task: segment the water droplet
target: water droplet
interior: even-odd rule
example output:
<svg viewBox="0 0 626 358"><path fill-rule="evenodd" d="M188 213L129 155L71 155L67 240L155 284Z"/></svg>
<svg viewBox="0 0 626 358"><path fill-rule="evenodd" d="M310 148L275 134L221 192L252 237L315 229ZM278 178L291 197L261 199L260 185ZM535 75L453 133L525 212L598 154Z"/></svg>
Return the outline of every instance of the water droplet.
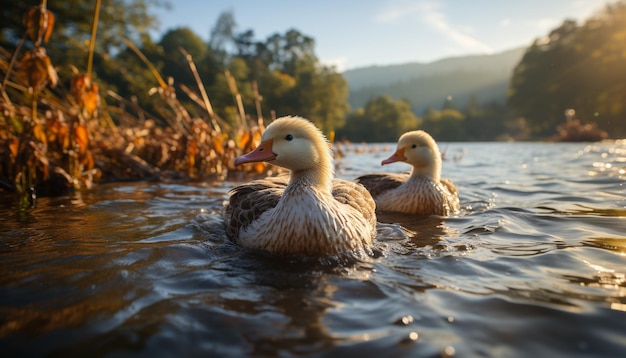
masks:
<svg viewBox="0 0 626 358"><path fill-rule="evenodd" d="M443 350L442 355L442 357L445 358L453 357L455 354L456 353L454 347L450 346L448 346Z"/></svg>
<svg viewBox="0 0 626 358"><path fill-rule="evenodd" d="M402 344L408 344L415 343L418 339L419 338L419 334L416 332L413 331L409 333L408 336L404 336L400 342Z"/></svg>
<svg viewBox="0 0 626 358"><path fill-rule="evenodd" d="M394 324L399 325L407 325L413 322L414 320L414 318L410 315L406 315L398 319L394 322Z"/></svg>

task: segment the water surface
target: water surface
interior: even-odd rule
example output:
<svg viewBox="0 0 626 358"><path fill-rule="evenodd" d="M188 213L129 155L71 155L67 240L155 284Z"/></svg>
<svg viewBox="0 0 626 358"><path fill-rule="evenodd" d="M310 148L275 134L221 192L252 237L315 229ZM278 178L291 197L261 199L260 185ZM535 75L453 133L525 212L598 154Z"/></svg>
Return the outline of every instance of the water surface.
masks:
<svg viewBox="0 0 626 358"><path fill-rule="evenodd" d="M133 183L103 184L72 197L42 198L32 211L20 212L4 197L0 209L0 349L4 356L105 356L109 357L202 356L381 356L618 357L626 354L626 141L588 144L508 143L445 143L444 176L453 179L461 194L462 213L451 217L395 218L403 224L378 224L377 256L361 262L322 262L310 259L283 259L240 249L226 240L219 211L233 183L173 184ZM348 180L364 173L381 170L380 161L392 154L393 144L348 148L337 166L337 175ZM400 172L409 169L403 164L384 166L385 170Z"/></svg>

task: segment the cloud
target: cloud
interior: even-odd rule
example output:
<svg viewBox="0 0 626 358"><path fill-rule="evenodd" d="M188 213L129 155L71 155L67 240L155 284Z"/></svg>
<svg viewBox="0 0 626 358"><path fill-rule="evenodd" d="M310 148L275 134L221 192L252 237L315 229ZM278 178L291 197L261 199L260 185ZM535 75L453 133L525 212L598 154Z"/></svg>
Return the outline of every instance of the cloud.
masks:
<svg viewBox="0 0 626 358"><path fill-rule="evenodd" d="M557 27L563 21L556 18L537 18L539 19L527 20L525 23L526 26L536 31L547 32L552 29Z"/></svg>
<svg viewBox="0 0 626 358"><path fill-rule="evenodd" d="M336 71L340 73L345 71L346 69L346 65L349 61L347 57L343 56L345 57L340 57L328 59L321 59L320 61L323 65L335 67Z"/></svg>
<svg viewBox="0 0 626 358"><path fill-rule="evenodd" d="M423 19L428 25L453 41L457 44L464 47L479 50L488 53L492 53L494 49L470 35L460 29L451 24L444 13L439 9L440 7L438 3L423 2L421 11Z"/></svg>
<svg viewBox="0 0 626 358"><path fill-rule="evenodd" d="M411 2L410 4L397 5L387 8L380 12L376 18L377 22L385 24L398 22L406 19L413 20L417 17L420 21L449 39L456 45L468 49L489 53L493 52L492 48L471 35L472 28L461 28L450 23L445 14L441 9L441 3L434 1L420 1L416 3Z"/></svg>
<svg viewBox="0 0 626 358"><path fill-rule="evenodd" d="M385 24L388 23L393 23L402 20L402 19L419 12L423 6L420 3L403 6L396 6L387 8L382 11L376 16L375 20L376 22Z"/></svg>

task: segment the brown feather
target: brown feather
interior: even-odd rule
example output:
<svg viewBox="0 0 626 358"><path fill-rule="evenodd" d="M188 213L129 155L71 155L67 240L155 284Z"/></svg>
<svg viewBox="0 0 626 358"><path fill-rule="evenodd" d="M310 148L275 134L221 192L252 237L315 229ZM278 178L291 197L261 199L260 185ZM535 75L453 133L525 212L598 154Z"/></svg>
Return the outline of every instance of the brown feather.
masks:
<svg viewBox="0 0 626 358"><path fill-rule="evenodd" d="M284 117L276 120L269 125L263 135L262 142L254 151L237 158L241 164L264 160L291 170L290 175L263 179L240 185L232 189L224 213L227 235L235 242L243 247L262 250L277 254L320 256L348 254L357 257L372 254L372 242L376 235L375 201L365 187L356 183L333 178L332 161L327 143L319 130L309 122L299 117Z"/></svg>
<svg viewBox="0 0 626 358"><path fill-rule="evenodd" d="M239 236L240 229L246 227L266 211L275 207L282 195L289 181L289 176L280 176L278 177L270 177L253 181L249 183L234 187L230 192L230 197L229 202L224 211L225 222L228 236L235 238Z"/></svg>
<svg viewBox="0 0 626 358"><path fill-rule="evenodd" d="M405 133L399 138L396 152L390 157L382 161L382 165L398 162L403 162L412 166L411 172L403 174L387 173L379 173L369 174L358 177L356 181L365 186L375 199L377 212L392 212L422 215L448 215L460 210L460 205L458 191L450 179L441 179L441 156L436 142L428 133L419 130Z"/></svg>
<svg viewBox="0 0 626 358"><path fill-rule="evenodd" d="M377 196L388 190L396 188L406 181L409 177L408 173L403 174L381 173L373 173L360 176L356 180L356 182L362 185L370 192L373 197Z"/></svg>

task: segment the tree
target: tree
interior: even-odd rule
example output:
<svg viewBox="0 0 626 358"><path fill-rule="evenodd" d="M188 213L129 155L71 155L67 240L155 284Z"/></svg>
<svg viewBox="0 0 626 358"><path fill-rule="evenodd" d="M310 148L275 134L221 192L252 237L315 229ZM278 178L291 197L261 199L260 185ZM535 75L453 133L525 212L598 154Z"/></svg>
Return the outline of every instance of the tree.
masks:
<svg viewBox="0 0 626 358"><path fill-rule="evenodd" d="M215 25L211 31L208 46L215 54L218 59L223 65L227 65L229 58L229 47L234 46L236 37L235 30L237 25L232 11L227 11L220 14Z"/></svg>
<svg viewBox="0 0 626 358"><path fill-rule="evenodd" d="M410 103L406 100L395 101L388 96L380 96L371 99L367 102L364 109L358 109L350 114L347 119L346 126L337 134L341 137L345 137L352 140L375 142L389 142L396 141L400 135L407 131L417 129L419 125L420 121L412 111Z"/></svg>
<svg viewBox="0 0 626 358"><path fill-rule="evenodd" d="M348 89L345 79L334 68L321 65L314 51L315 40L292 28L284 34L273 34L263 43L253 41L248 33L243 37L247 45L240 48L240 52L247 53L254 42L257 52L255 56L246 55L247 62L252 66L251 80L257 80L264 99L266 109L274 110L277 115L300 115L309 119L324 131L329 132L343 126L345 115L349 108L347 103Z"/></svg>
<svg viewBox="0 0 626 358"><path fill-rule="evenodd" d="M607 6L604 11L586 21L581 27L573 20L565 20L562 25L551 31L546 38L536 40L526 52L521 62L515 69L511 83L508 101L516 116L526 118L532 132L535 136L548 136L554 133L555 127L564 120L564 109L572 108L585 120L595 122L603 129L616 136L626 136L626 130L626 75L626 55L626 1L622 0Z"/></svg>
<svg viewBox="0 0 626 358"><path fill-rule="evenodd" d="M57 63L66 64L60 71L60 78L71 77L67 64L72 64L80 68L86 65L88 48L86 44L90 39L95 3L76 0L49 1L47 7L56 16L55 27L47 46L49 56ZM124 48L122 39L128 38L137 43L141 43L148 31L156 28L158 24L156 18L148 14L147 9L151 6L163 6L163 0L111 0L103 2L100 14L96 45L96 53L100 56L110 56ZM24 29L21 23L22 15L31 6L38 6L41 1L18 1L0 0L0 45L10 51L14 50L23 33Z"/></svg>
<svg viewBox="0 0 626 358"><path fill-rule="evenodd" d="M175 79L177 84L184 84L192 88L196 88L196 82L189 66L188 62L181 51L182 48L190 55L194 61L203 61L206 57L209 50L208 47L198 35L188 28L179 28L167 31L161 39L158 45L162 46L162 51L159 57L152 59L163 62L163 68L162 75L166 77L171 77Z"/></svg>
<svg viewBox="0 0 626 358"><path fill-rule="evenodd" d="M440 111L430 108L424 111L422 129L432 135L436 140L447 141L458 141L465 140L466 138L464 127L464 121L465 117L462 113L455 109L448 108L444 108Z"/></svg>
<svg viewBox="0 0 626 358"><path fill-rule="evenodd" d="M496 139L507 131L506 123L508 114L508 110L505 105L497 102L493 102L482 105L479 105L476 98L472 97L468 105L463 111L465 118L464 123L464 130L465 136L464 140L481 141L487 141Z"/></svg>

